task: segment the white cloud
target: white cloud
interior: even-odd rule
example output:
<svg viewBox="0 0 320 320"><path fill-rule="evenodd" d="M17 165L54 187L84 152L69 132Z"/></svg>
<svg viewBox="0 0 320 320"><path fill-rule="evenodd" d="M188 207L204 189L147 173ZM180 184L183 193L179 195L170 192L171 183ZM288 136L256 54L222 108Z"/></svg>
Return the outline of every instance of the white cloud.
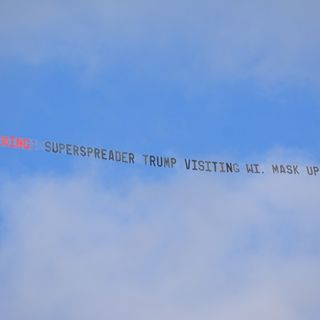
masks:
<svg viewBox="0 0 320 320"><path fill-rule="evenodd" d="M273 83L286 82L319 83L319 73L318 60L320 45L319 37L320 23L317 14L320 8L319 1L314 0L256 1L249 0L245 1L174 1L108 1L94 0L89 3L85 1L32 1L8 0L0 3L0 53L5 56L14 57L27 62L38 63L58 59L99 69L113 64L120 60L129 61L138 68L153 68L155 61L165 59L167 63L173 62L167 69L178 77L194 79L195 74L210 75L211 79L220 80L224 78L253 78L260 81Z"/></svg>
<svg viewBox="0 0 320 320"><path fill-rule="evenodd" d="M135 183L120 190L89 177L74 177L64 178L40 177L15 180L3 187L1 195L2 217L5 232L0 241L0 308L2 317L8 320L29 319L155 319L280 319L315 319L320 312L317 298L320 294L319 209L319 179L312 177L281 178L267 175L259 178L245 177L241 178L193 175L177 177L162 183Z"/></svg>

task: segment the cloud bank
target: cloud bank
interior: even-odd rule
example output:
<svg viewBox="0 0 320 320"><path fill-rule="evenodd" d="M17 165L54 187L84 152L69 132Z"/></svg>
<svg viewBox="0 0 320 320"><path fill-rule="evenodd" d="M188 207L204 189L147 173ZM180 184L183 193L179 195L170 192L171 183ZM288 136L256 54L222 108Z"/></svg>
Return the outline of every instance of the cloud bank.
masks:
<svg viewBox="0 0 320 320"><path fill-rule="evenodd" d="M46 176L12 180L2 186L1 197L0 285L0 308L2 317L7 320L67 319L72 320L91 319L185 319L189 320L202 319L278 319L284 320L317 319L320 313L318 298L320 294L320 254L319 179L309 177L287 177L266 176L257 178L247 177L241 179L194 176L179 176L161 183L141 182L130 183L125 189L115 188L90 176L76 176L57 178Z"/></svg>
<svg viewBox="0 0 320 320"><path fill-rule="evenodd" d="M160 2L143 0L135 1L108 1L94 0L89 3L85 1L37 1L3 0L0 5L0 55L29 63L44 63L50 61L61 60L76 65L81 64L93 69L99 70L118 63L128 62L139 70L154 69L155 64L167 65L167 71L177 76L194 78L196 74L206 74L213 79L240 79L251 78L266 82L280 82L319 83L319 68L318 59L320 48L319 32L320 24L317 14L320 9L319 1L314 0L254 1L195 1L165 0Z"/></svg>

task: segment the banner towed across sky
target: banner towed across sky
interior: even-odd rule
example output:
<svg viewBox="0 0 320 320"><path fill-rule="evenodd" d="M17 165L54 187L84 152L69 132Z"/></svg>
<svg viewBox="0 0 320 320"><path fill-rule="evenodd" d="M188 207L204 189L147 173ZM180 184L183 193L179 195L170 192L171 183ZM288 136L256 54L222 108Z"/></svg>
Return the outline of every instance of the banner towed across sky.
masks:
<svg viewBox="0 0 320 320"><path fill-rule="evenodd" d="M50 140L40 141L26 137L6 136L2 135L0 138L0 146L5 148L18 149L28 151L35 151L35 150L58 155L65 155L83 158L91 158L100 160L116 162L130 165L143 164L143 165L158 168L165 168L172 169L178 167L182 167L186 170L191 171L196 171L210 173L219 173L236 174L242 172L259 175L269 172L273 174L286 175L295 175L306 174L312 176L320 176L320 165L301 165L289 163L274 163L269 166L266 172L259 163L247 163L242 165L238 163L214 160L203 160L187 158L181 159L171 156L163 156L148 154L140 154L132 152L89 146L74 144L63 143Z"/></svg>

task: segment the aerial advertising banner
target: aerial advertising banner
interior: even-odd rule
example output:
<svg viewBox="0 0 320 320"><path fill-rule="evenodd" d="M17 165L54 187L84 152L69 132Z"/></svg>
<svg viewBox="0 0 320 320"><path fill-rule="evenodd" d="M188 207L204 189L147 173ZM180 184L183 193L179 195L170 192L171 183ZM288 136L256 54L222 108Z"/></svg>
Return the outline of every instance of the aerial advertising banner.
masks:
<svg viewBox="0 0 320 320"><path fill-rule="evenodd" d="M189 171L196 172L226 174L236 174L243 172L248 174L259 175L266 173L270 173L278 175L300 175L305 174L311 176L320 176L320 166L311 164L307 165L302 165L291 163L271 163L266 167L258 163L250 163L240 164L236 162L221 161L218 159L197 159L189 158L179 159L173 156L146 154L140 154L132 152L110 149L106 148L57 142L52 140L40 141L25 137L7 136L0 136L0 147L24 150L25 151L40 151L55 155L63 155L81 158L90 158L98 160L120 163L131 165L141 164L149 167L169 169L182 168Z"/></svg>

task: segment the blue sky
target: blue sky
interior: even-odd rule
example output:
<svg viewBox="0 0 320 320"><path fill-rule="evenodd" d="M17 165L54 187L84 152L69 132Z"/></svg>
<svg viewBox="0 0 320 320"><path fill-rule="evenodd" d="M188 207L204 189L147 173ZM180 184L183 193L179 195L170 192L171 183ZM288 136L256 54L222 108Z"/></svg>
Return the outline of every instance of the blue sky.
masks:
<svg viewBox="0 0 320 320"><path fill-rule="evenodd" d="M320 78L319 2L315 1L170 1L39 1L3 0L0 5L0 61L1 135L25 136L42 141L47 139L151 154L244 162L298 161L319 164ZM235 314L242 319L317 319L320 312L315 299L319 282L319 237L316 231L319 221L318 177L216 177L122 165L1 148L0 166L1 196L0 279L7 281L0 294L6 319L85 319L91 314L93 318L140 319L213 319L234 319ZM52 295L44 299L42 293L46 286L52 289ZM301 294L293 295L290 289L290 283ZM298 278L307 271L307 280ZM84 260L93 261L83 268ZM56 262L66 259L66 265ZM20 201L10 202L11 196ZM100 261L108 272L99 266Z"/></svg>

